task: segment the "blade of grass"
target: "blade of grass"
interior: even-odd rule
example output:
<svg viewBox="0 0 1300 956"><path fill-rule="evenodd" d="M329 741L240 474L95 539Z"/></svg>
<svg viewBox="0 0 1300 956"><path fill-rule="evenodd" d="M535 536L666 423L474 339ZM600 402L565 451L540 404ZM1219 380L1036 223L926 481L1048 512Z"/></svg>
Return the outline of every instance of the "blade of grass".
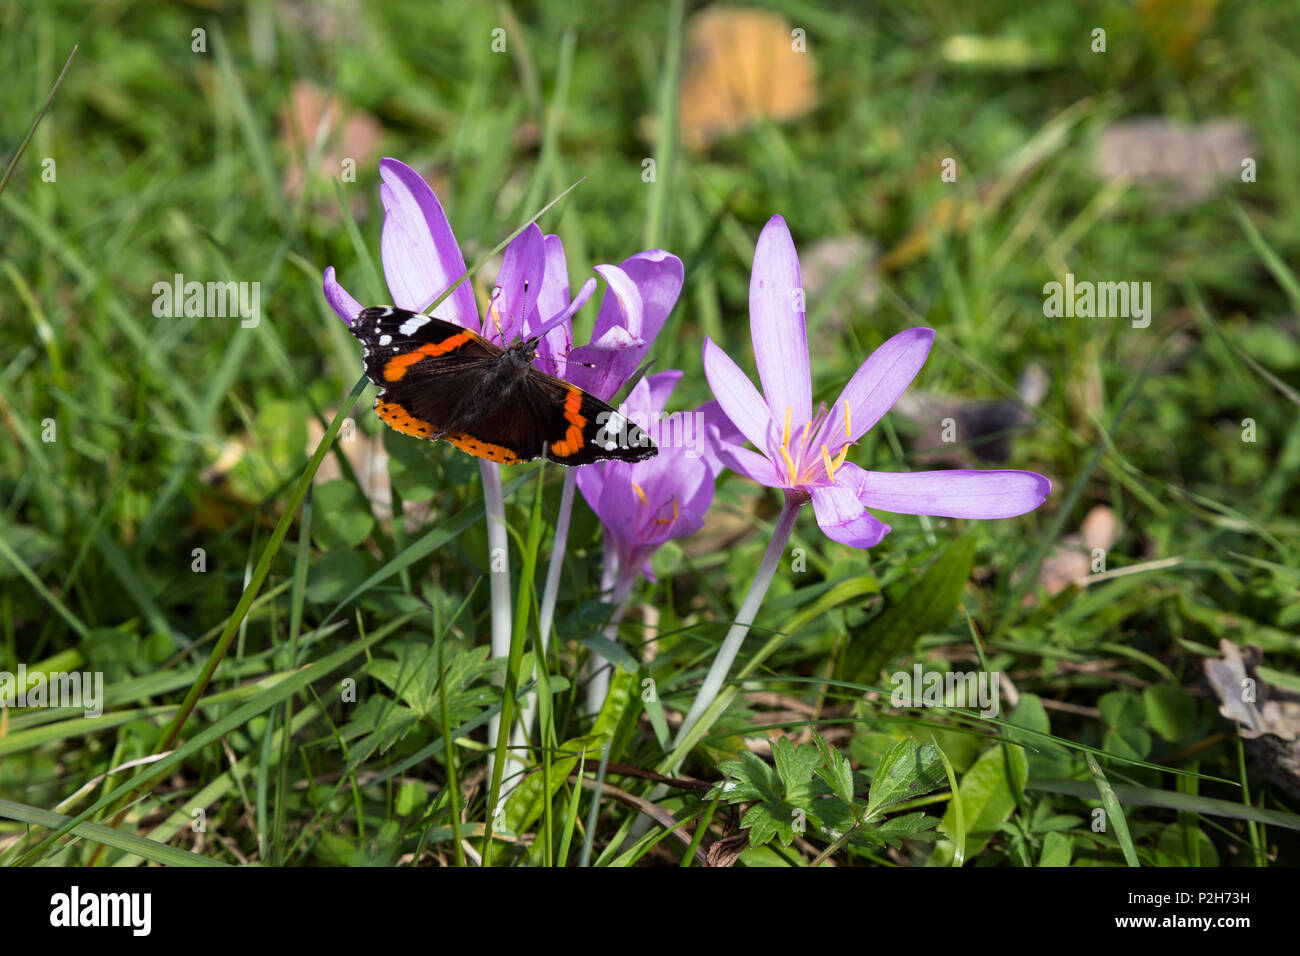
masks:
<svg viewBox="0 0 1300 956"><path fill-rule="evenodd" d="M29 144L52 102L66 75L78 48L78 43L74 45L60 73L52 87L42 107L33 121L24 139L17 149L0 181L0 194L2 194L20 159Z"/></svg>
<svg viewBox="0 0 1300 956"><path fill-rule="evenodd" d="M230 865L218 860L174 847L134 834L124 833L102 824L83 822L68 826L71 818L59 813L0 798L0 816L18 821L28 825L60 830L78 837L135 854L147 860L161 865L191 867L225 867Z"/></svg>
<svg viewBox="0 0 1300 956"><path fill-rule="evenodd" d="M39 858L54 842L97 813L138 791L146 792L159 780L195 753L280 703L289 696L334 671L377 642L406 624L415 615L408 613L393 619L372 633L349 644L260 691L246 703L196 734L165 757L149 766L113 790L75 817L60 825L58 829L20 859L17 865L29 865Z"/></svg>
<svg viewBox="0 0 1300 956"><path fill-rule="evenodd" d="M955 850L952 864L953 868L962 868L965 858L965 842L966 835L963 811L958 782L953 766L935 737L932 734L932 741L944 765L948 779L952 796L950 802L954 809L954 823L955 833L948 834L954 844Z"/></svg>
<svg viewBox="0 0 1300 956"><path fill-rule="evenodd" d="M1115 831L1115 835L1129 867L1140 867L1137 853L1119 800L1114 789L1107 779L1095 757L1091 754L1087 754L1086 759L1107 814Z"/></svg>
<svg viewBox="0 0 1300 956"><path fill-rule="evenodd" d="M679 86L684 10L684 0L670 0L657 111L659 124L654 157L655 179L651 189L643 236L645 248L658 248L664 241L669 202L674 192L671 188L676 158L678 90Z"/></svg>

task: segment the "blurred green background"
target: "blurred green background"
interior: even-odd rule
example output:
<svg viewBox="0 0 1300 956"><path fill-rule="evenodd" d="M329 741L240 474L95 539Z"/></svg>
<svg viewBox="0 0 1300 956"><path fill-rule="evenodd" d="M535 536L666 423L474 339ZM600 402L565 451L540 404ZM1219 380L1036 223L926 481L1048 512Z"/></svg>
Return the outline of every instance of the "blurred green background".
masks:
<svg viewBox="0 0 1300 956"><path fill-rule="evenodd" d="M1274 810L1296 805L1300 782L1242 750L1200 673L1221 639L1263 647L1266 683L1297 692L1300 321L1300 201L1291 172L1300 149L1300 10L1286 4L1214 2L762 4L760 17L695 4L135 3L0 4L0 123L7 165L76 43L79 51L0 200L0 670L43 661L103 670L118 686L115 706L141 708L114 725L64 729L0 748L0 795L49 808L96 774L157 744L161 718L143 708L178 702L234 606L317 439L360 374L359 349L320 295L324 266L367 303L388 301L379 270L378 158L397 156L430 179L471 262L579 178L584 182L540 223L564 238L575 289L592 267L655 245L676 252L687 268L682 299L652 353L656 369L683 368L679 408L709 398L698 357L706 333L752 370L746 300L755 237L773 213L786 217L803 260L816 399L831 400L870 350L899 330L924 323L939 333L910 405L889 416L851 456L866 467L990 466L972 453L974 421L1007 439L996 459L1050 476L1054 493L1039 513L976 527L977 555L960 602L988 641L989 662L1045 707L1038 727L1119 755L1250 782L1250 791L1209 783L1199 794ZM477 499L476 468L448 450L379 434L365 395L355 414L359 440L316 488L310 529L296 523L213 691L308 660L356 631L357 609L292 653L285 646L424 530ZM701 540L667 546L643 595L665 630L696 627L700 660L743 595L777 502L729 477ZM772 614L802 607L799 588L871 571L884 596L817 614L769 667L823 677L880 604L939 552L960 523L905 518L871 555L847 552L802 523L793 543L809 551L812 578L777 582ZM281 800L244 795L273 828L235 842L276 862L390 860L347 793L287 796L303 762L268 750L273 719L231 736ZM1287 829L1140 806L1130 824L1145 862L1267 862L1288 846ZM368 625L428 604L453 614L486 564L479 526L356 602ZM1082 280L1151 282L1152 323L1044 317L1043 286L1069 273ZM188 279L261 283L261 324L248 330L235 318L156 318L152 286L179 273ZM559 618L562 636L598 629L599 526L579 502ZM905 639L883 665L974 666L975 650L964 616ZM997 823L985 863L1039 859L1043 813L1023 794ZM315 725L297 738L315 769L345 765L337 743L386 729L375 714L349 738ZM403 854L428 848L383 788L363 795ZM372 742L372 770L438 736L437 716ZM899 728L853 725L843 746L868 772ZM229 769L215 745L190 763L172 807ZM1074 862L1117 862L1116 844L1079 826ZM487 632L482 588L453 634L466 650ZM385 474L424 524L390 525ZM1118 778L1147 788L1198 786L1130 766ZM1097 533L1113 575L1083 587ZM481 668L466 683L467 707L490 697ZM1077 761L1048 775L1092 779ZM940 435L948 417L964 429L953 446ZM216 703L197 712L200 724L228 711ZM954 756L960 774L977 759L973 749ZM625 763L654 763L631 742ZM595 307L575 322L582 342Z"/></svg>

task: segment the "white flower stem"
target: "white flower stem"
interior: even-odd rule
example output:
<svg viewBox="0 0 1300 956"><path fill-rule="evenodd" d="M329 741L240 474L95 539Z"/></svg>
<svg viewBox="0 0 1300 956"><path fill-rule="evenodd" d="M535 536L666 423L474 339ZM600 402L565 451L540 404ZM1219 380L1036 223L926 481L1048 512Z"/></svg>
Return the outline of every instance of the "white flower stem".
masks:
<svg viewBox="0 0 1300 956"><path fill-rule="evenodd" d="M511 644L512 620L508 551L508 539L503 492L499 464L481 459L479 464L484 493L485 510L487 523L489 578L491 614L491 655L495 658L508 658ZM500 714L490 718L488 733L488 777L492 777L492 758L500 730ZM509 781L522 767L516 761L507 760L503 775Z"/></svg>
<svg viewBox="0 0 1300 956"><path fill-rule="evenodd" d="M772 581L793 529L797 515L805 500L787 495L772 536L746 596L729 631L674 740L674 747L679 746L718 695Z"/></svg>

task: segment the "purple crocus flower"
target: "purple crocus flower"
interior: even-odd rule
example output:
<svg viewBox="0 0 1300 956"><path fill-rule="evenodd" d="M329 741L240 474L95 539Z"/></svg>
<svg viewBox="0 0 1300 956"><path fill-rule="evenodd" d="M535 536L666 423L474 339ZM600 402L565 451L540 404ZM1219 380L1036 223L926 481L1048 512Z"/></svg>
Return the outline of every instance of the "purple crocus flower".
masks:
<svg viewBox="0 0 1300 956"><path fill-rule="evenodd" d="M481 320L471 285L462 282L431 314L474 331L499 345L506 345L520 335L545 334L548 328L566 323L595 291L596 279L588 279L575 298L569 300L567 268L560 238L546 235L533 223L507 246L488 309ZM465 261L439 200L425 181L408 165L387 157L380 162L382 201L386 210L381 238L381 259L394 306L421 312L466 272ZM325 298L344 322L351 325L362 306L337 281L333 267L328 267L323 278Z"/></svg>
<svg viewBox="0 0 1300 956"><path fill-rule="evenodd" d="M670 312L682 284L683 268L677 257L660 250L647 250L616 266L603 264L595 269L609 284L601 304L592 345L573 348L571 318L591 297L598 283L590 277L570 300L566 258L560 237L544 234L533 223L507 246L486 313L482 318L469 283L461 283L431 314L471 330L502 346L521 336L540 336L537 361L542 370L564 377L607 401L631 376ZM431 188L410 166L387 157L380 162L381 198L386 211L381 238L381 259L394 306L421 312L466 272L465 261L442 206ZM338 283L333 266L324 270L324 296L342 320L350 325L363 306Z"/></svg>
<svg viewBox="0 0 1300 956"><path fill-rule="evenodd" d="M579 469L576 480L580 492L601 521L605 536L606 583L613 588L617 605L642 573L650 576L650 558L667 540L690 536L699 530L713 497L716 473L701 443L692 448L661 442L659 456L634 463L609 460ZM622 415L653 434L671 394L683 373L675 370L658 373L639 381L619 410Z"/></svg>
<svg viewBox="0 0 1300 956"><path fill-rule="evenodd" d="M618 266L597 266L595 270L605 278L612 293L605 296L595 322L591 344L572 349L566 357L573 366L564 377L607 403L626 384L655 340L676 303L684 278L683 266L679 258L663 250L647 250L628 258Z"/></svg>
<svg viewBox="0 0 1300 956"><path fill-rule="evenodd" d="M911 328L892 337L871 355L853 376L828 414L824 406L814 415L799 260L784 219L778 214L767 223L757 243L750 286L751 337L764 395L717 345L706 338L703 361L708 382L723 411L758 451L724 443L718 452L728 466L762 484L784 490L789 497L811 501L820 527L832 540L863 549L877 545L891 529L866 511L868 507L890 512L968 518L1005 518L1029 512L1043 503L1052 486L1047 478L1033 472L1013 470L958 470L903 473L871 472L845 460L848 451L894 404L923 366L936 333L928 328Z"/></svg>
<svg viewBox="0 0 1300 956"><path fill-rule="evenodd" d="M801 507L811 500L821 530L833 540L862 549L877 545L891 529L868 512L867 506L893 512L971 518L1000 518L1021 514L1040 506L1050 491L1050 481L1037 473L1010 470L891 473L867 471L845 460L850 447L890 409L922 367L935 335L930 328L915 328L895 335L874 352L855 373L830 411L812 409L810 368L799 261L784 219L773 216L761 233L755 253L750 286L751 334L763 395L720 348L706 338L703 360L706 377L723 412L758 451L722 439L717 452L728 467L785 493L784 505L748 592L674 740L675 749L699 732L697 725L716 697L766 594Z"/></svg>

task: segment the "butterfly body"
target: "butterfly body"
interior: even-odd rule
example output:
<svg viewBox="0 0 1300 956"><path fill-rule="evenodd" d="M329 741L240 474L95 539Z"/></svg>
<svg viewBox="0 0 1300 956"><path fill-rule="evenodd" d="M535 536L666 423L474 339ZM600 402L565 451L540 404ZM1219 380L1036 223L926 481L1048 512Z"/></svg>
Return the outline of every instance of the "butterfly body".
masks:
<svg viewBox="0 0 1300 956"><path fill-rule="evenodd" d="M350 329L363 344L366 375L382 389L374 404L377 415L398 432L430 440L443 440L474 456L506 464L517 464L542 456L563 465L580 465L608 459L640 461L658 453L647 434L604 402L569 383L534 368L537 340L520 341L504 348L463 327L422 314L388 306L363 309Z"/></svg>

